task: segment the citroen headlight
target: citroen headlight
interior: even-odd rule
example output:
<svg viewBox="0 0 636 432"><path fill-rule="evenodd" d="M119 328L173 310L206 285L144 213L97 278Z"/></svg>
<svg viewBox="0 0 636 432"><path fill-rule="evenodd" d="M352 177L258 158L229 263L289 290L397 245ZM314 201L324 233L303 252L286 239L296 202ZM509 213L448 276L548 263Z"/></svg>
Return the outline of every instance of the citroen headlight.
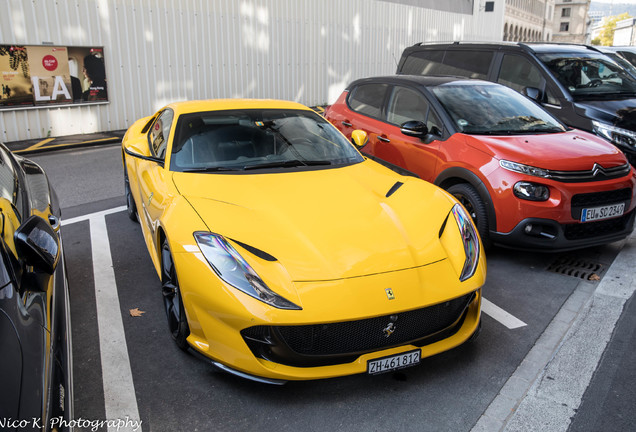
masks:
<svg viewBox="0 0 636 432"><path fill-rule="evenodd" d="M244 259L224 237L208 232L195 232L194 237L203 255L216 274L225 282L248 295L276 308L283 309L301 310L302 308L272 291Z"/></svg>
<svg viewBox="0 0 636 432"><path fill-rule="evenodd" d="M632 148L636 147L636 133L625 129L619 128L609 124L596 121L592 121L593 125L593 129L595 133L605 138L614 144Z"/></svg>
<svg viewBox="0 0 636 432"><path fill-rule="evenodd" d="M463 281L473 276L476 270L478 264L480 252L480 245L479 238L471 218L464 208L460 204L456 204L452 209L452 213L457 223L460 232L466 258L460 277L460 281Z"/></svg>
<svg viewBox="0 0 636 432"><path fill-rule="evenodd" d="M548 170L535 167L514 162L505 160L501 160L500 165L501 167L510 171L516 172L532 176L540 177L545 178L550 178L550 171Z"/></svg>

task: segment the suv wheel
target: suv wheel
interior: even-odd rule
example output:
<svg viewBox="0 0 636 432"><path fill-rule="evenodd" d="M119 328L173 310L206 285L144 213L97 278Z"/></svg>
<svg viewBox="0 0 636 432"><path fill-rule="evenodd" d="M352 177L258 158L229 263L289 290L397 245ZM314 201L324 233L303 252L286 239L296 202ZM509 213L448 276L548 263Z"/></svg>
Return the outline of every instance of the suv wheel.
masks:
<svg viewBox="0 0 636 432"><path fill-rule="evenodd" d="M480 196L473 186L467 183L461 183L452 186L447 189L466 209L471 216L485 248L490 247L488 218L486 208Z"/></svg>

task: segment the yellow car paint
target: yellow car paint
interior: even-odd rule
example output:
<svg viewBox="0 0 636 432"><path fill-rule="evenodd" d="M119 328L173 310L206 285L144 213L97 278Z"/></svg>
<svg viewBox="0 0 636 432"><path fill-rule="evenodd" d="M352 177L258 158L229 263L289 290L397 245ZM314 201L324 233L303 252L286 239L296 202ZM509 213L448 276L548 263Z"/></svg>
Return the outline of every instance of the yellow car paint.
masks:
<svg viewBox="0 0 636 432"><path fill-rule="evenodd" d="M232 99L175 103L168 106L175 114L168 138L168 150L164 161L154 160L147 135L148 125L156 116L134 122L122 141L122 154L144 239L157 273L161 277L161 240L167 238L173 257L190 332L187 341L196 351L231 368L254 376L288 380L325 378L365 372L367 360L416 349L409 344L363 354L354 361L335 365L307 367L289 366L255 357L239 331L257 325L277 326L343 322L400 313L439 304L475 291L476 296L468 307L458 330L448 337L422 347L422 357L440 353L463 343L476 331L480 318L481 290L486 274L486 262L482 251L475 275L463 282L458 281L465 257L458 228L450 211L457 201L441 189L418 179L402 176L370 160L345 166L285 172L195 173L170 171L171 147L179 117L186 113L223 110L264 109L311 110L299 104L285 101ZM278 294L299 306L302 310L277 309L244 293L219 278L200 250L192 233L198 231L206 231L224 236L269 287ZM243 245L260 250L274 257L275 261L261 259ZM402 183L394 194L386 195L398 182ZM395 299L389 299L386 288L390 287Z"/></svg>

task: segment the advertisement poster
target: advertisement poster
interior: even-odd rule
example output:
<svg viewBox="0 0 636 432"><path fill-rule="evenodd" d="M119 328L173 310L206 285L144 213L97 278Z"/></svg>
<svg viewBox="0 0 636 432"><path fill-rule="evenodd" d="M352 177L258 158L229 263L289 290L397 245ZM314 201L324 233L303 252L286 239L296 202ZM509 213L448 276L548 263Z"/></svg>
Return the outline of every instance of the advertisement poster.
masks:
<svg viewBox="0 0 636 432"><path fill-rule="evenodd" d="M71 93L71 81L69 71L68 56L66 47L34 46L27 46L28 59L34 100L34 104L68 103L73 100Z"/></svg>
<svg viewBox="0 0 636 432"><path fill-rule="evenodd" d="M81 93L77 99L85 102L92 101L108 101L107 88L103 48L68 47L68 60L71 71L71 77L78 78L80 87L77 89Z"/></svg>
<svg viewBox="0 0 636 432"><path fill-rule="evenodd" d="M1 86L0 101L0 108L11 108L29 106L43 106L55 104L75 104L108 101L107 86L104 59L104 50L100 47L21 46L0 45L0 82Z"/></svg>
<svg viewBox="0 0 636 432"><path fill-rule="evenodd" d="M1 87L0 96L0 107L33 105L34 101L30 76L27 52L26 47L22 46L18 46L0 45L0 83Z"/></svg>

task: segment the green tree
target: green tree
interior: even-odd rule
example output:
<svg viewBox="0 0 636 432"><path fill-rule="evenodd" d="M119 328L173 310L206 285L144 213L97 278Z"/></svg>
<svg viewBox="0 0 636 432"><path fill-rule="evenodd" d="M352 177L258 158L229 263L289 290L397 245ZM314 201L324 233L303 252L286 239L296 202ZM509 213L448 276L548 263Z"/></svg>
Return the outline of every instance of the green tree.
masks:
<svg viewBox="0 0 636 432"><path fill-rule="evenodd" d="M598 45L608 46L612 46L617 22L626 19L633 18L626 12L618 15L603 18L603 26L598 38L595 38L593 42L599 41Z"/></svg>

